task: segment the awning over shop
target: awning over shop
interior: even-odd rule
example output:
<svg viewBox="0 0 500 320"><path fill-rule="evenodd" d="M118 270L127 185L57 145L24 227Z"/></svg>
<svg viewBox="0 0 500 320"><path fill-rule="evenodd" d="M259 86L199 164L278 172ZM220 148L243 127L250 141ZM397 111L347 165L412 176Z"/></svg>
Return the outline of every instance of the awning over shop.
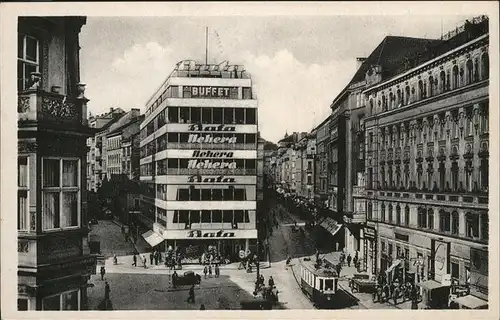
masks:
<svg viewBox="0 0 500 320"><path fill-rule="evenodd" d="M142 234L142 236L148 244L153 248L165 240L162 237L152 230L150 230Z"/></svg>
<svg viewBox="0 0 500 320"><path fill-rule="evenodd" d="M445 285L441 284L441 283L434 280L428 280L423 282L417 283L417 286L419 286L430 291L434 289L445 287L448 287Z"/></svg>
<svg viewBox="0 0 500 320"><path fill-rule="evenodd" d="M472 295L466 295L455 299L454 302L467 308L472 309L480 309L487 308L489 302L479 298Z"/></svg>
<svg viewBox="0 0 500 320"><path fill-rule="evenodd" d="M401 261L402 260L397 259L386 271L386 273L389 273L395 268L399 265L400 265Z"/></svg>
<svg viewBox="0 0 500 320"><path fill-rule="evenodd" d="M333 235L334 235L341 229L342 225L343 224L338 224L336 221L329 217L327 217L320 222L320 226L322 227Z"/></svg>

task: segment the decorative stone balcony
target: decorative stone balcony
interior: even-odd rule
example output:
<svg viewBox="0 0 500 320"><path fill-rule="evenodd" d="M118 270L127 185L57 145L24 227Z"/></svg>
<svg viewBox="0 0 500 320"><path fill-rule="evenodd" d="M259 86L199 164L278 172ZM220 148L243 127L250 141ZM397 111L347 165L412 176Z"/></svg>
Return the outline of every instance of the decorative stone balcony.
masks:
<svg viewBox="0 0 500 320"><path fill-rule="evenodd" d="M20 123L27 122L50 123L56 123L59 125L80 126L87 126L87 120L86 116L87 108L86 104L88 100L81 93L79 97L69 97L56 93L42 91L35 89L22 92L18 94L18 120Z"/></svg>

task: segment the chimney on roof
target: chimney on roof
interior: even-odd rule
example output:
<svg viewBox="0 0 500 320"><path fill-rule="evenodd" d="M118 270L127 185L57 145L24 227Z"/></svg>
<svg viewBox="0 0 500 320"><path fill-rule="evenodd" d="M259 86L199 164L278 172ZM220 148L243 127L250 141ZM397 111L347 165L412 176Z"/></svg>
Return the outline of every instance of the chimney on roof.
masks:
<svg viewBox="0 0 500 320"><path fill-rule="evenodd" d="M362 64L367 58L361 57L357 57L356 60L356 70L359 70Z"/></svg>

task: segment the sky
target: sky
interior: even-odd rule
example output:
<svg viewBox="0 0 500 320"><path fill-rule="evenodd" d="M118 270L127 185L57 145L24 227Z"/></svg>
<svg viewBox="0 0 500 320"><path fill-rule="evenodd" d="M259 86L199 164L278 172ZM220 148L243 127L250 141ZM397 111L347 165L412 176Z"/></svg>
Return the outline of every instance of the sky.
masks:
<svg viewBox="0 0 500 320"><path fill-rule="evenodd" d="M209 63L219 63L226 60L231 64L243 65L252 78L253 85L259 104L259 129L263 138L275 142L284 136L285 132L310 131L327 117L330 111L330 104L353 76L356 70L356 57L367 57L387 35L398 36L436 38L460 25L472 16L342 16L227 16L209 17L191 16L153 17L88 17L80 36L81 81L87 83L86 96L90 99L88 110L93 114L100 114L108 111L112 107L125 109L139 108L144 112L146 102L171 72L177 62L187 59L203 62L205 58L205 27L209 27Z"/></svg>

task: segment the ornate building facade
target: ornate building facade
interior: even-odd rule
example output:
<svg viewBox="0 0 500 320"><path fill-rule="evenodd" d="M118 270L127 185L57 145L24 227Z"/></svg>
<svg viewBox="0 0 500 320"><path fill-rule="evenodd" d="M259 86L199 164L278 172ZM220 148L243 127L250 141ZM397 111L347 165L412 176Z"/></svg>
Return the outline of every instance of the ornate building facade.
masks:
<svg viewBox="0 0 500 320"><path fill-rule="evenodd" d="M473 257L480 257L482 265L487 265L487 254L476 254L488 250L488 200L489 94L488 19L481 18L467 23L461 30L429 51L426 56L417 57L415 66L387 80L371 84L364 92L367 103L367 116L365 120L366 172L366 202L367 226L376 237L366 237L366 245L376 250L376 254L367 258L367 263L380 272L390 268L394 261L402 260L406 271L414 274L416 282L433 281L440 283L451 275L451 281L471 286L471 293L487 301L488 276L478 275Z"/></svg>
<svg viewBox="0 0 500 320"><path fill-rule="evenodd" d="M86 21L86 17L20 17L18 24L18 310L85 310L87 306L87 284L91 274L95 271L95 259L89 255L87 243L86 168L86 140L90 135L87 120L86 107L88 100L84 95L85 84L80 83L79 62L79 32Z"/></svg>

